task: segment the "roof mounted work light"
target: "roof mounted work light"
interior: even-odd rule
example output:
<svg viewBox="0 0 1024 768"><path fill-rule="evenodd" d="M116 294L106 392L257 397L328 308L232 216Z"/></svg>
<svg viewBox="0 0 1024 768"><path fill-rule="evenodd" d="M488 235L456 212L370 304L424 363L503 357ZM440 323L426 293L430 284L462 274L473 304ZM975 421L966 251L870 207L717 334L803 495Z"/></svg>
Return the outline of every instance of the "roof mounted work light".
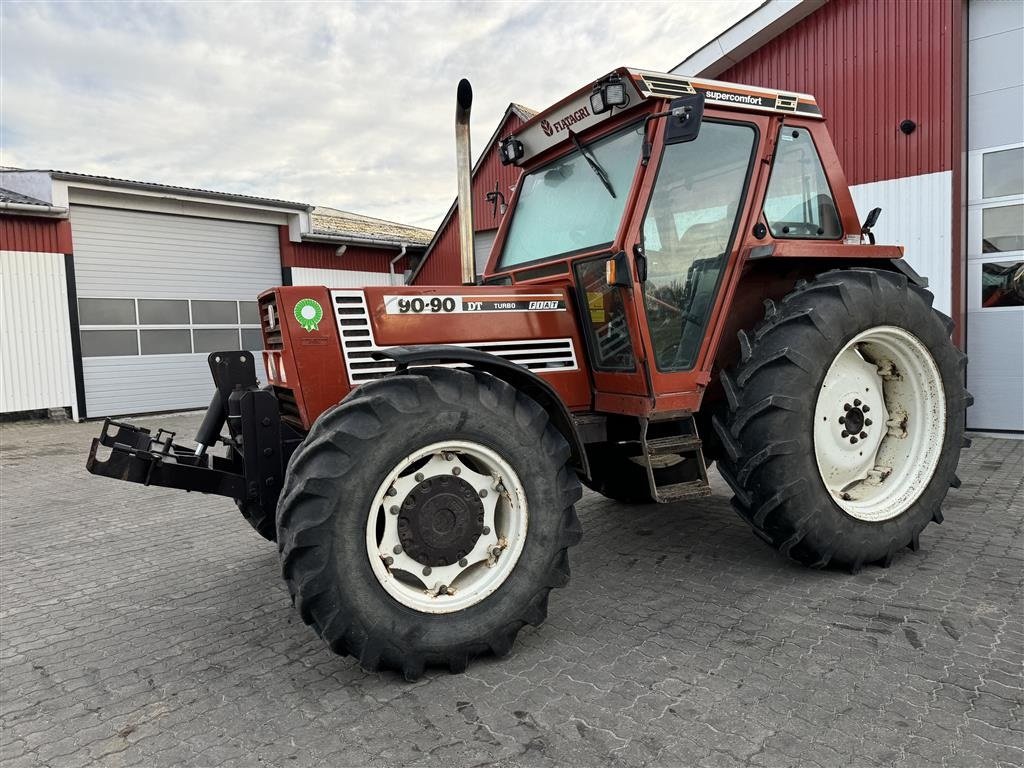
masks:
<svg viewBox="0 0 1024 768"><path fill-rule="evenodd" d="M499 148L499 152L502 165L506 165L513 164L523 158L525 151L523 143L513 137L508 137L502 141Z"/></svg>
<svg viewBox="0 0 1024 768"><path fill-rule="evenodd" d="M611 74L607 80L595 83L593 91L590 97L591 110L593 114L600 114L615 107L623 107L628 104L629 98L625 84L617 74Z"/></svg>

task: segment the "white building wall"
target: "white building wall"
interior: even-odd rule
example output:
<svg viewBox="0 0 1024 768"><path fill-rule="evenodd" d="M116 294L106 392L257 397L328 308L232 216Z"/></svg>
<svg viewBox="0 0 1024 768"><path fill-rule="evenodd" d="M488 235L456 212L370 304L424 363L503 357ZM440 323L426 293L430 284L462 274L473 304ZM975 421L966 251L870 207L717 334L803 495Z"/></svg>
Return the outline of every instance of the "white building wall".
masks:
<svg viewBox="0 0 1024 768"><path fill-rule="evenodd" d="M324 286L328 288L359 288L367 286L403 285L403 275L387 273L353 270L340 270L297 267L293 267L291 271L293 285Z"/></svg>
<svg viewBox="0 0 1024 768"><path fill-rule="evenodd" d="M77 419L77 409L64 256L56 253L0 251L0 412L11 412L71 406L73 417Z"/></svg>
<svg viewBox="0 0 1024 768"><path fill-rule="evenodd" d="M935 308L951 316L952 301L951 288L952 172L946 171L857 185L850 188L860 219L864 219L872 208L881 206L882 212L874 231L877 243L903 245L905 249L905 259L918 273L928 278L929 288L935 296Z"/></svg>

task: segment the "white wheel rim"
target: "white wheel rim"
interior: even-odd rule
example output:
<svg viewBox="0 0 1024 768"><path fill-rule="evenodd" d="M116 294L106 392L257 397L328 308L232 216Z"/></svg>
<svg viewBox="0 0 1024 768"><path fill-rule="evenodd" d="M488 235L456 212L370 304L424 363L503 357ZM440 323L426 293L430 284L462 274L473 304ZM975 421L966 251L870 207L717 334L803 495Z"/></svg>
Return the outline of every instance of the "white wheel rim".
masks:
<svg viewBox="0 0 1024 768"><path fill-rule="evenodd" d="M879 523L900 515L919 497L933 476L942 451L946 420L945 394L939 370L930 352L916 336L896 326L879 326L858 334L843 347L828 369L817 398L813 431L815 455L820 474L835 503L854 519Z"/></svg>
<svg viewBox="0 0 1024 768"><path fill-rule="evenodd" d="M390 472L376 492L369 512L366 530L367 555L376 578L388 594L403 605L425 613L447 613L463 610L487 598L505 582L515 567L525 544L528 519L526 493L517 475L499 454L477 443L455 440L431 444L408 455ZM443 491L449 501L469 485L482 509L474 524L481 530L459 560L448 564L425 563L410 555L405 545L423 541L409 534L409 523L427 515L426 511L408 512L408 504L417 504L415 490L434 479L457 487ZM456 513L439 501L430 511L430 519L417 523L432 541L444 539L446 521L465 520L462 504L471 504L463 495L455 500Z"/></svg>

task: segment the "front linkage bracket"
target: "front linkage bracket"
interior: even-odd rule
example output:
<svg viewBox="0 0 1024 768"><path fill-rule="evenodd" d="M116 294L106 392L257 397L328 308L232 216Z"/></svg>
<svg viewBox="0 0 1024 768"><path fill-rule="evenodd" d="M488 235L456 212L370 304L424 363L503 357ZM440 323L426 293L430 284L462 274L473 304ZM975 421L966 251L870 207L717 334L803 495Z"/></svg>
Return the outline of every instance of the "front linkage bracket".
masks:
<svg viewBox="0 0 1024 768"><path fill-rule="evenodd" d="M197 448L174 443L174 433L161 429L154 435L150 429L106 419L99 437L93 440L86 467L90 473L141 484L161 486L225 496L274 509L279 495L287 462L302 436L281 421L277 401L272 391L258 388L253 357L248 351L212 352L209 362L216 389L196 438ZM206 450L220 441L230 447L227 456L213 455ZM111 450L107 460L98 459L97 453L101 446ZM220 434L226 424L229 435Z"/></svg>

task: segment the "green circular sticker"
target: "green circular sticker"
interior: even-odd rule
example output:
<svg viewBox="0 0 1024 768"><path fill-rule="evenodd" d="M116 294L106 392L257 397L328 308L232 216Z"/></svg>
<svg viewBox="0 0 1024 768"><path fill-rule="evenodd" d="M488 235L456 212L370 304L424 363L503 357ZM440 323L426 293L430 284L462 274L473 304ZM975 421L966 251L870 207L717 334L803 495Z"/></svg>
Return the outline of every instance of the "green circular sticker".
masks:
<svg viewBox="0 0 1024 768"><path fill-rule="evenodd" d="M295 317L301 326L308 332L318 329L318 324L323 316L322 306L314 299L305 298L296 303L294 310Z"/></svg>

